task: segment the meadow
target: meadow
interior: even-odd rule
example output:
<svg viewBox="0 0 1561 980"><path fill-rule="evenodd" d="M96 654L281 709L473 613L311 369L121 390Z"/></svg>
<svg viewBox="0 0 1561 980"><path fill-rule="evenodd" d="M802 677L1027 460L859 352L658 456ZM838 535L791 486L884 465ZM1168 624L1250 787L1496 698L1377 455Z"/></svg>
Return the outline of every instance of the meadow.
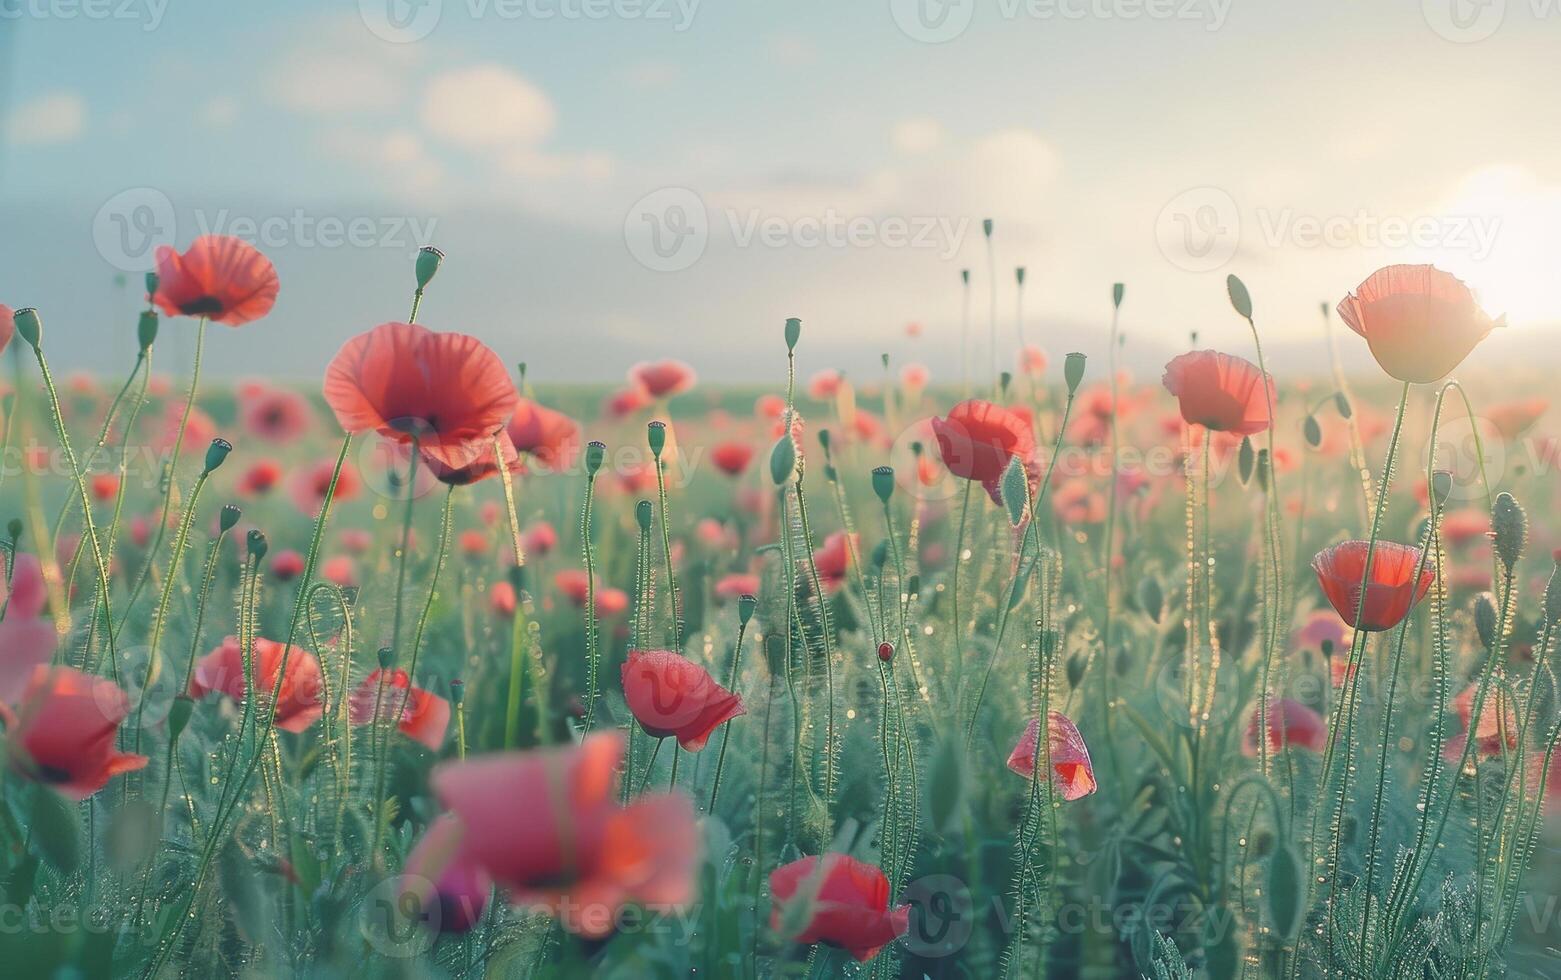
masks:
<svg viewBox="0 0 1561 980"><path fill-rule="evenodd" d="M1517 390L1477 356L1495 322L1459 280L1429 266L1391 266L1339 289L1316 313L1316 343L1335 349L1333 373L1275 382L1263 356L1265 306L1233 275L1224 285L1247 348L1181 352L1154 378L1118 369L1117 315L1132 289L1102 289L1106 358L1022 345L996 310L965 326L1008 352L995 377L981 365L923 366L886 351L880 376L847 378L810 353L807 323L766 326L774 383L756 391L697 376L674 347L612 388L533 386L521 351L495 350L438 319L441 252L425 247L406 271L406 322L363 325L309 385L202 381L201 352L264 326L281 283L265 255L237 239L208 236L159 254L134 331L141 352L119 377L77 376L50 342L47 309L1 307L4 591L0 631L0 959L8 976L637 977L1464 977L1558 975L1557 831L1545 811L1559 784L1557 467L1561 454L1544 389ZM174 331L194 339L194 363L163 364L157 342ZM1379 370L1346 376L1337 348L1365 344Z"/></svg>

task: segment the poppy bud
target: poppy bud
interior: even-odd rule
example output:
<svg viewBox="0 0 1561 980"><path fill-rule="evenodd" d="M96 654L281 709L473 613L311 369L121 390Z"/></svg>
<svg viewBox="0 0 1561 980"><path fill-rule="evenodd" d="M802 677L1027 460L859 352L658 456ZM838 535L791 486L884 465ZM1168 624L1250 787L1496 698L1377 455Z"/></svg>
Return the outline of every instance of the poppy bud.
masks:
<svg viewBox="0 0 1561 980"><path fill-rule="evenodd" d="M1002 477L999 488L1001 501L1006 509L1012 526L1017 527L1023 522L1026 510L1029 504L1028 491L1028 474L1020 457L1016 455L1011 457Z"/></svg>
<svg viewBox="0 0 1561 980"><path fill-rule="evenodd" d="M1008 371L1001 371L999 378L1001 392L1006 395L1012 383L1012 373Z"/></svg>
<svg viewBox="0 0 1561 980"><path fill-rule="evenodd" d="M821 428L818 433L818 440L826 458L830 457L832 446L832 431L828 428Z"/></svg>
<svg viewBox="0 0 1561 980"><path fill-rule="evenodd" d="M525 566L519 565L512 565L507 570L507 578L518 598L526 591L527 583L527 570Z"/></svg>
<svg viewBox="0 0 1561 980"><path fill-rule="evenodd" d="M168 727L170 742L176 742L186 727L193 711L194 701L190 696L181 693L174 698L170 707L168 717Z"/></svg>
<svg viewBox="0 0 1561 980"><path fill-rule="evenodd" d="M1125 292L1125 285L1119 282L1113 284L1113 304L1114 308L1120 308L1124 298Z"/></svg>
<svg viewBox="0 0 1561 980"><path fill-rule="evenodd" d="M378 650L377 658L381 670L388 670L394 662L394 649L388 645Z"/></svg>
<svg viewBox="0 0 1561 980"><path fill-rule="evenodd" d="M1494 650L1497 638L1498 616L1494 597L1486 591L1475 598L1474 615L1477 633L1483 645L1489 650Z"/></svg>
<svg viewBox="0 0 1561 980"><path fill-rule="evenodd" d="M1238 477L1243 486L1248 485L1251 480L1255 463L1255 452L1249 437L1243 436L1238 453Z"/></svg>
<svg viewBox="0 0 1561 980"><path fill-rule="evenodd" d="M1070 688L1076 689L1081 681L1085 670L1086 662L1081 654L1076 653L1069 657L1066 666L1066 677Z"/></svg>
<svg viewBox="0 0 1561 980"><path fill-rule="evenodd" d="M829 482L834 483L838 483L838 472L835 466L831 463L826 463L824 470L824 475Z"/></svg>
<svg viewBox="0 0 1561 980"><path fill-rule="evenodd" d="M1070 397L1075 394L1079 385L1083 378L1087 359L1083 353L1073 352L1066 355L1064 366L1064 375Z"/></svg>
<svg viewBox="0 0 1561 980"><path fill-rule="evenodd" d="M887 504L891 498L895 489L894 471L892 467L886 465L877 467L872 470L872 486L875 493L883 503Z"/></svg>
<svg viewBox="0 0 1561 980"><path fill-rule="evenodd" d="M1509 574L1522 554L1526 542L1527 526L1526 514L1510 493L1504 491L1496 497L1492 513L1492 525L1495 551Z"/></svg>
<svg viewBox="0 0 1561 980"><path fill-rule="evenodd" d="M648 532L652 525L653 505L648 499L641 499L636 503L635 517L641 532Z"/></svg>
<svg viewBox="0 0 1561 980"><path fill-rule="evenodd" d="M460 707L464 702L464 682L459 678L452 678L449 683L450 702L455 706Z"/></svg>
<svg viewBox="0 0 1561 980"><path fill-rule="evenodd" d="M920 589L920 580L919 573L912 573L906 577L906 586L905 591L907 595L914 596L919 595Z"/></svg>
<svg viewBox="0 0 1561 980"><path fill-rule="evenodd" d="M1303 431L1306 442L1312 448L1318 448L1322 442L1323 434L1319 423L1315 416L1308 414L1304 421Z"/></svg>
<svg viewBox="0 0 1561 980"><path fill-rule="evenodd" d="M1253 315L1252 302L1247 288L1239 278L1233 274L1227 276L1227 290L1231 304L1238 314L1247 320L1251 320Z"/></svg>
<svg viewBox="0 0 1561 980"><path fill-rule="evenodd" d="M879 644L877 650L878 659L886 663L891 661L895 652L895 648L893 642L885 641Z"/></svg>
<svg viewBox="0 0 1561 980"><path fill-rule="evenodd" d="M1258 449L1255 468L1255 473L1259 487L1265 493L1269 491L1271 466L1268 449Z"/></svg>
<svg viewBox="0 0 1561 980"><path fill-rule="evenodd" d="M751 619L758 605L758 598L752 594L744 593L739 597L737 605L740 624L745 626Z"/></svg>
<svg viewBox="0 0 1561 980"><path fill-rule="evenodd" d="M584 458L587 475L593 478L600 469L604 462L606 446L603 442L593 440L587 444Z"/></svg>
<svg viewBox="0 0 1561 980"><path fill-rule="evenodd" d="M241 516L241 509L234 505L228 504L222 507L219 513L219 526L223 532L231 531L238 522Z"/></svg>
<svg viewBox="0 0 1561 980"><path fill-rule="evenodd" d="M1335 393L1334 399L1337 410L1342 418L1347 420L1351 418L1353 412L1351 403L1344 393L1341 391Z"/></svg>
<svg viewBox="0 0 1561 980"><path fill-rule="evenodd" d="M784 336L788 351L793 351L800 337L801 323L799 318L789 318L785 321Z"/></svg>
<svg viewBox="0 0 1561 980"><path fill-rule="evenodd" d="M7 524L7 530L9 535L13 542L19 540L23 527L21 520L17 518L11 518Z"/></svg>
<svg viewBox="0 0 1561 980"><path fill-rule="evenodd" d="M249 555L258 561L264 557L268 549L268 541L265 534L258 529L251 529L247 535L246 542Z"/></svg>
<svg viewBox="0 0 1561 980"><path fill-rule="evenodd" d="M157 272L153 271L145 273L144 281L147 295L149 299L158 292L160 284L160 278Z"/></svg>
<svg viewBox="0 0 1561 980"><path fill-rule="evenodd" d="M890 354L887 352L883 352L880 356L882 365L886 370L889 366L890 362Z"/></svg>
<svg viewBox="0 0 1561 980"><path fill-rule="evenodd" d="M36 350L41 340L41 321L37 312L34 308L24 308L15 311L13 317L16 334Z"/></svg>
<svg viewBox="0 0 1561 980"><path fill-rule="evenodd" d="M439 249L433 246L423 246L416 255L415 272L418 290L423 291L439 270L445 254Z"/></svg>
<svg viewBox="0 0 1561 980"><path fill-rule="evenodd" d="M1140 608L1154 623L1159 624L1164 612L1164 595L1162 586L1157 576L1151 574L1140 579L1137 591L1137 597Z"/></svg>
<svg viewBox="0 0 1561 980"><path fill-rule="evenodd" d="M160 322L157 313L148 309L140 314L137 331L140 350L143 354L149 351L153 345L157 336Z"/></svg>
<svg viewBox="0 0 1561 980"><path fill-rule="evenodd" d="M968 285L970 278L970 270L967 268L961 270L960 273L962 281L965 285Z"/></svg>
<svg viewBox="0 0 1561 980"><path fill-rule="evenodd" d="M649 447L654 457L659 461L666 444L666 422L656 420L649 423L647 427L647 439Z"/></svg>
<svg viewBox="0 0 1561 980"><path fill-rule="evenodd" d="M880 540L875 545L871 557L871 561L875 569L880 570L884 567L888 559L889 549L887 540Z"/></svg>
<svg viewBox="0 0 1561 980"><path fill-rule="evenodd" d="M774 445L770 458L770 472L774 483L778 486L783 486L790 481L796 469L797 456L795 444L789 433L782 435Z"/></svg>
<svg viewBox="0 0 1561 980"><path fill-rule="evenodd" d="M225 439L217 438L212 441L206 453L204 465L204 472L208 474L219 468L233 449L232 444Z"/></svg>
<svg viewBox="0 0 1561 980"><path fill-rule="evenodd" d="M1431 485L1433 501L1438 512L1443 509L1451 493L1453 473L1446 470L1435 470L1432 475Z"/></svg>
<svg viewBox="0 0 1561 980"><path fill-rule="evenodd" d="M1331 659L1335 651L1335 646L1334 641L1330 638L1324 638L1320 644L1320 652L1325 659Z"/></svg>
<svg viewBox="0 0 1561 980"><path fill-rule="evenodd" d="M1015 269L1016 284L1020 286L1023 286L1025 280L1026 270L1024 266L1020 266Z"/></svg>
<svg viewBox="0 0 1561 980"><path fill-rule="evenodd" d="M983 220L983 233L987 240L991 238L993 231L993 219L988 218Z"/></svg>

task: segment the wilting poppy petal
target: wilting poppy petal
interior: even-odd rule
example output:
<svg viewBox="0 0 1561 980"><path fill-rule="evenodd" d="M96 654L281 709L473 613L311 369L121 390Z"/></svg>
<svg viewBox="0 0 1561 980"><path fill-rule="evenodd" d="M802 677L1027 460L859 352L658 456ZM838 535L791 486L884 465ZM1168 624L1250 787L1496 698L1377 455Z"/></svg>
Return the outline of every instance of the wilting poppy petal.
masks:
<svg viewBox="0 0 1561 980"><path fill-rule="evenodd" d="M1053 771L1053 781L1065 800L1072 801L1094 793L1097 785L1087 748L1079 732L1070 719L1055 710L1048 713L1048 731L1050 759ZM1006 763L1013 772L1033 780L1039 733L1039 718L1030 721Z"/></svg>

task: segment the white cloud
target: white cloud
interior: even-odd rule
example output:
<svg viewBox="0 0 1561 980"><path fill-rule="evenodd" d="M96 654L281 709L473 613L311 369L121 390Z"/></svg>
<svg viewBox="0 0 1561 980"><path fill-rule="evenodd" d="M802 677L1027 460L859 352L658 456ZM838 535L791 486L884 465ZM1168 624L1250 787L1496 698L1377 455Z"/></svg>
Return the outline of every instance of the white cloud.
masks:
<svg viewBox="0 0 1561 980"><path fill-rule="evenodd" d="M313 115L331 115L367 112L385 112L405 103L407 83L422 54L418 45L384 43L365 30L357 17L319 21L301 34L306 38L286 52L267 78L267 88L272 98L292 110Z"/></svg>
<svg viewBox="0 0 1561 980"><path fill-rule="evenodd" d="M220 128L230 126L236 121L239 113L239 104L236 99L229 96L217 96L208 100L199 110L201 121L208 126L215 128Z"/></svg>
<svg viewBox="0 0 1561 980"><path fill-rule="evenodd" d="M541 89L514 71L498 65L486 64L446 72L434 77L424 94L420 117L429 132L456 146L471 149L536 146L552 132L556 116L552 102Z"/></svg>
<svg viewBox="0 0 1561 980"><path fill-rule="evenodd" d="M7 135L11 142L21 146L38 146L68 143L80 137L85 130L86 108L84 100L76 93L60 91L42 95L17 107L7 121Z"/></svg>
<svg viewBox="0 0 1561 980"><path fill-rule="evenodd" d="M945 137L944 129L938 121L929 117L915 117L896 124L891 135L895 148L905 154L921 154L936 149L943 144Z"/></svg>

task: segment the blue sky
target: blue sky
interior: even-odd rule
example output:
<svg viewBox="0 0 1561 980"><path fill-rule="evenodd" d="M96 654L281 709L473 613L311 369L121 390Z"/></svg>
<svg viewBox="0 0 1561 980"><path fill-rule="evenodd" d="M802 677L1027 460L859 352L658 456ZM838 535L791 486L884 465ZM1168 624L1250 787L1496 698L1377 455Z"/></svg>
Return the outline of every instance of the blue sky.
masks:
<svg viewBox="0 0 1561 980"><path fill-rule="evenodd" d="M1129 284L1123 320L1133 353L1148 366L1196 329L1203 341L1240 350L1245 337L1223 301L1223 276L1236 271L1253 287L1265 330L1304 367L1315 362L1319 301L1336 300L1380 264L1429 260L1466 276L1513 325L1504 343L1523 348L1561 320L1561 296L1550 285L1561 244L1561 146L1556 140L1561 2L1530 0L1259 3L1248 0L832 0L682 0L380 0L246 4L161 0L0 0L3 143L0 158L0 302L37 305L79 368L115 371L132 349L131 297L113 278L150 260L121 235L185 244L203 229L250 236L276 260L284 290L273 317L212 349L217 371L313 375L346 336L403 314L411 251L429 237L452 256L423 317L432 326L476 332L547 379L610 379L644 356L679 355L713 377L771 378L777 325L791 314L809 323L810 357L865 374L885 349L951 380L961 316L958 269L972 268L977 338L985 342L988 278L979 220L994 218L1003 354L1014 336L1013 266L1026 265L1025 336L1053 351L1101 349L1111 281ZM647 235L689 228L688 252L656 254ZM918 10L964 29L936 44ZM412 37L388 28L387 9L410 17Z"/></svg>

